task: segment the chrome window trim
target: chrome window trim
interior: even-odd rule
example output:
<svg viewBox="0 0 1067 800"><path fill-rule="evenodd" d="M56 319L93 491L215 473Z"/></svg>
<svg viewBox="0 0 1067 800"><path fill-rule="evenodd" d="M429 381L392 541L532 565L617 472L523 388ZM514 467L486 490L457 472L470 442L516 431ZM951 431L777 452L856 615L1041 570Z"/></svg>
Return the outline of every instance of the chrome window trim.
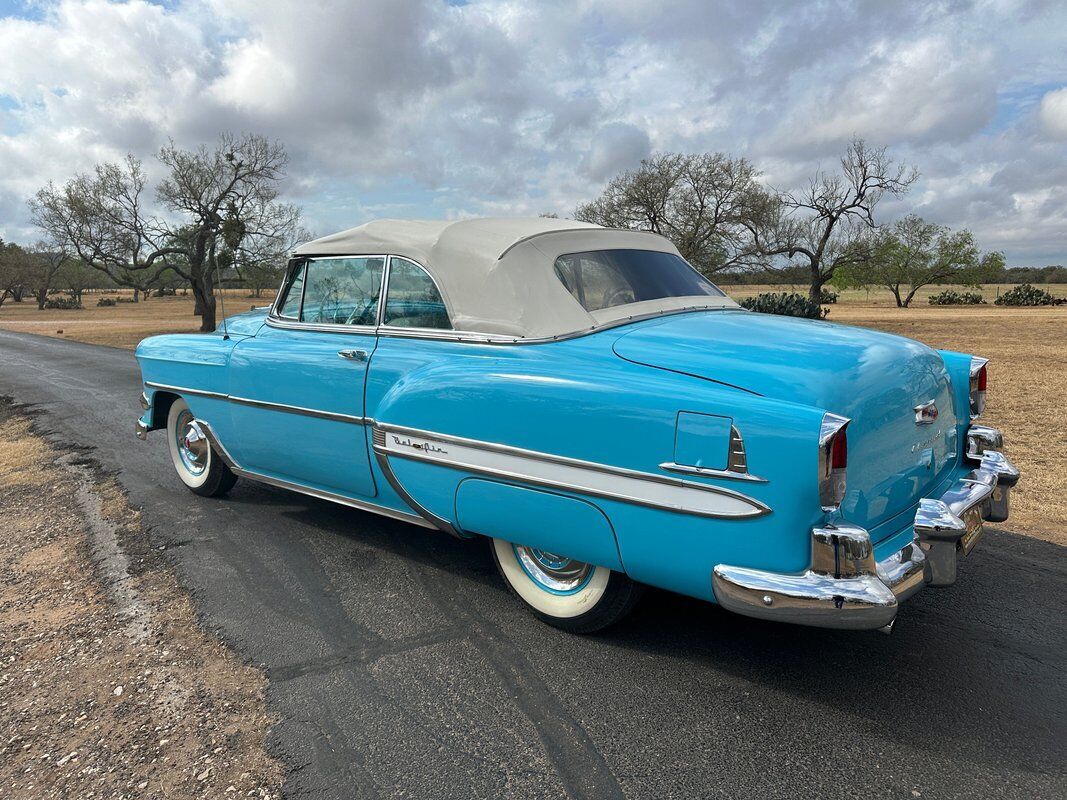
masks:
<svg viewBox="0 0 1067 800"><path fill-rule="evenodd" d="M294 318L281 313L281 307L283 304L283 294L290 282L290 271L295 266L299 265L300 269L304 270L304 279L301 286L301 295L299 309L302 310L304 298L304 291L306 287L306 266L308 259L299 259L290 263L282 283L278 290L274 303L270 307L269 315L275 315L281 319L299 321L298 318Z"/></svg>
<svg viewBox="0 0 1067 800"><path fill-rule="evenodd" d="M352 258L380 258L384 260L382 275L379 285L378 306L374 325L350 325L326 323L307 323L279 313L278 303L289 279L288 273L266 321L271 327L328 332L362 333L366 335L374 335L379 327L382 316L382 302L390 255L386 254L353 254L349 255L315 256L302 257L298 260L303 264L318 260L334 260ZM300 310L302 314L307 284L306 274L301 290L301 299Z"/></svg>
<svg viewBox="0 0 1067 800"><path fill-rule="evenodd" d="M143 384L152 389L168 391L181 395L201 396L247 406L280 411L288 413L349 423L364 426L374 421L366 417L343 414L293 405L253 399L216 392L207 391L184 387L161 384L147 381Z"/></svg>
<svg viewBox="0 0 1067 800"><path fill-rule="evenodd" d="M280 488L376 514L425 527L435 527L421 516L401 511L347 496L251 471L240 466L226 449L208 422L202 419L196 419L212 445L229 468L239 476Z"/></svg>
<svg viewBox="0 0 1067 800"><path fill-rule="evenodd" d="M375 328L366 327L313 325L304 323L293 323L287 319L269 315L265 323L271 327L300 329L339 333L358 333L397 338L413 338L495 346L538 345L571 340L641 321L687 313L708 312L736 312L751 313L745 308L711 308L703 306L696 306L648 313L600 324L589 328L549 337L521 337L472 331L390 327L382 326Z"/></svg>
<svg viewBox="0 0 1067 800"><path fill-rule="evenodd" d="M374 437L375 453L423 461L457 469L557 489L606 498L657 509L708 517L735 519L753 518L771 513L771 508L756 499L730 489L659 474L651 473L506 445L433 432L374 421L373 425L375 430L514 457L598 473L623 479L718 495L749 506L751 511L744 513L719 513L670 504L651 498L561 480L542 478L489 466L457 462L451 463L445 459L429 456L418 449L399 451L387 448L382 437Z"/></svg>
<svg viewBox="0 0 1067 800"><path fill-rule="evenodd" d="M445 295L432 273L423 265L410 257L395 255L389 255L382 292L377 321L378 327L393 330L430 331L441 331L445 329L433 328L424 328L409 326L389 326L385 321L385 312L388 301L388 294L392 269L393 259L405 261L416 266L430 279L438 293L445 310L449 323L448 332L454 332L452 317Z"/></svg>

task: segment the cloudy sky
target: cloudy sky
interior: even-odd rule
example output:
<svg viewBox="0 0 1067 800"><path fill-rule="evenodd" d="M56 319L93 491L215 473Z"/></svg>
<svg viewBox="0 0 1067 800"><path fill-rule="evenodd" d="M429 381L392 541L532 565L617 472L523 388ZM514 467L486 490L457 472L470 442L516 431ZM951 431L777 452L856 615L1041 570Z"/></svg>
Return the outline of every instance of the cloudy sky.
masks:
<svg viewBox="0 0 1067 800"><path fill-rule="evenodd" d="M972 228L984 248L1005 250L1010 265L1067 264L1067 3L1005 0L927 2L839 2L664 0L533 2L414 0L193 0L110 2L104 0L0 0L0 237L32 241L25 201L39 186L132 151L150 163L167 136L186 146L212 140L220 130L262 132L285 143L293 157L285 194L305 209L308 226L320 235L382 216L414 217L570 213L577 202L595 196L607 178L656 150L723 151L752 158L770 185L792 187L820 166L832 167L850 136L860 135L919 167L923 178L905 201L884 207L885 220L914 209L933 221Z"/></svg>

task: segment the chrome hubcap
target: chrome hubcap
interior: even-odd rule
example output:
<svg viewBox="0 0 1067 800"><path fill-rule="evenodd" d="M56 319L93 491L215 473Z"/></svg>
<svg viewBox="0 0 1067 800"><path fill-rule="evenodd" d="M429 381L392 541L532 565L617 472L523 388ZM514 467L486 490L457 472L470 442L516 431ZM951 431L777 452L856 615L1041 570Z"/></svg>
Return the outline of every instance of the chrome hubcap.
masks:
<svg viewBox="0 0 1067 800"><path fill-rule="evenodd" d="M182 461L188 470L194 474L201 474L207 466L209 454L209 444L201 428L192 418L191 414L185 412L180 416L176 430L178 450Z"/></svg>
<svg viewBox="0 0 1067 800"><path fill-rule="evenodd" d="M519 545L515 545L514 550L519 563L528 576L544 590L558 594L572 594L583 588L588 582L594 570L592 565L544 550Z"/></svg>

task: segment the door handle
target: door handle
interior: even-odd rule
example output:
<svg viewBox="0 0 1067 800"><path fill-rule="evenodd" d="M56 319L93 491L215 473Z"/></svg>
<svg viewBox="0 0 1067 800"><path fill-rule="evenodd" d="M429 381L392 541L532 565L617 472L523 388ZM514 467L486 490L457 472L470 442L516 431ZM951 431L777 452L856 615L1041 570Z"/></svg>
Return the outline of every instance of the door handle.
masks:
<svg viewBox="0 0 1067 800"><path fill-rule="evenodd" d="M342 350L338 352L338 356L344 359L358 361L362 362L368 360L367 352L363 350L353 349L348 349L346 350Z"/></svg>

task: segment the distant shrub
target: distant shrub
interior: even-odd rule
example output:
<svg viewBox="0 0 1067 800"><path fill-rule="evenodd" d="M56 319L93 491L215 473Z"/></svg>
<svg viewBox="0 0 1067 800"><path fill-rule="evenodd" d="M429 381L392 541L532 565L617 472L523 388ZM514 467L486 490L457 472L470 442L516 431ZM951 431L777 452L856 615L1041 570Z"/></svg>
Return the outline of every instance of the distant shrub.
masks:
<svg viewBox="0 0 1067 800"><path fill-rule="evenodd" d="M820 292L820 296L819 300L820 304L836 304L838 300L839 296L837 293L830 290L822 289Z"/></svg>
<svg viewBox="0 0 1067 800"><path fill-rule="evenodd" d="M99 299L97 305L107 307L112 307L117 305L117 301L113 298L104 297Z"/></svg>
<svg viewBox="0 0 1067 800"><path fill-rule="evenodd" d="M74 310L84 308L78 299L70 297L52 297L45 301L45 309Z"/></svg>
<svg viewBox="0 0 1067 800"><path fill-rule="evenodd" d="M944 290L938 294L934 295L929 298L929 304L942 306L949 305L974 305L985 304L986 302L980 293L974 292L959 292L952 290Z"/></svg>
<svg viewBox="0 0 1067 800"><path fill-rule="evenodd" d="M136 303L137 301L131 297L127 297L121 296L116 298L115 297L116 303Z"/></svg>
<svg viewBox="0 0 1067 800"><path fill-rule="evenodd" d="M829 310L822 308L819 304L812 302L808 296L796 293L762 293L755 296L746 298L739 303L742 307L756 312L814 319L821 319L829 314Z"/></svg>
<svg viewBox="0 0 1067 800"><path fill-rule="evenodd" d="M1035 287L1029 284L1022 284L1006 292L995 300L995 304L1006 306L1039 306L1056 305L1062 302L1046 291Z"/></svg>
<svg viewBox="0 0 1067 800"><path fill-rule="evenodd" d="M176 294L175 289L167 287L159 287L153 291L153 296L158 297L173 296Z"/></svg>

